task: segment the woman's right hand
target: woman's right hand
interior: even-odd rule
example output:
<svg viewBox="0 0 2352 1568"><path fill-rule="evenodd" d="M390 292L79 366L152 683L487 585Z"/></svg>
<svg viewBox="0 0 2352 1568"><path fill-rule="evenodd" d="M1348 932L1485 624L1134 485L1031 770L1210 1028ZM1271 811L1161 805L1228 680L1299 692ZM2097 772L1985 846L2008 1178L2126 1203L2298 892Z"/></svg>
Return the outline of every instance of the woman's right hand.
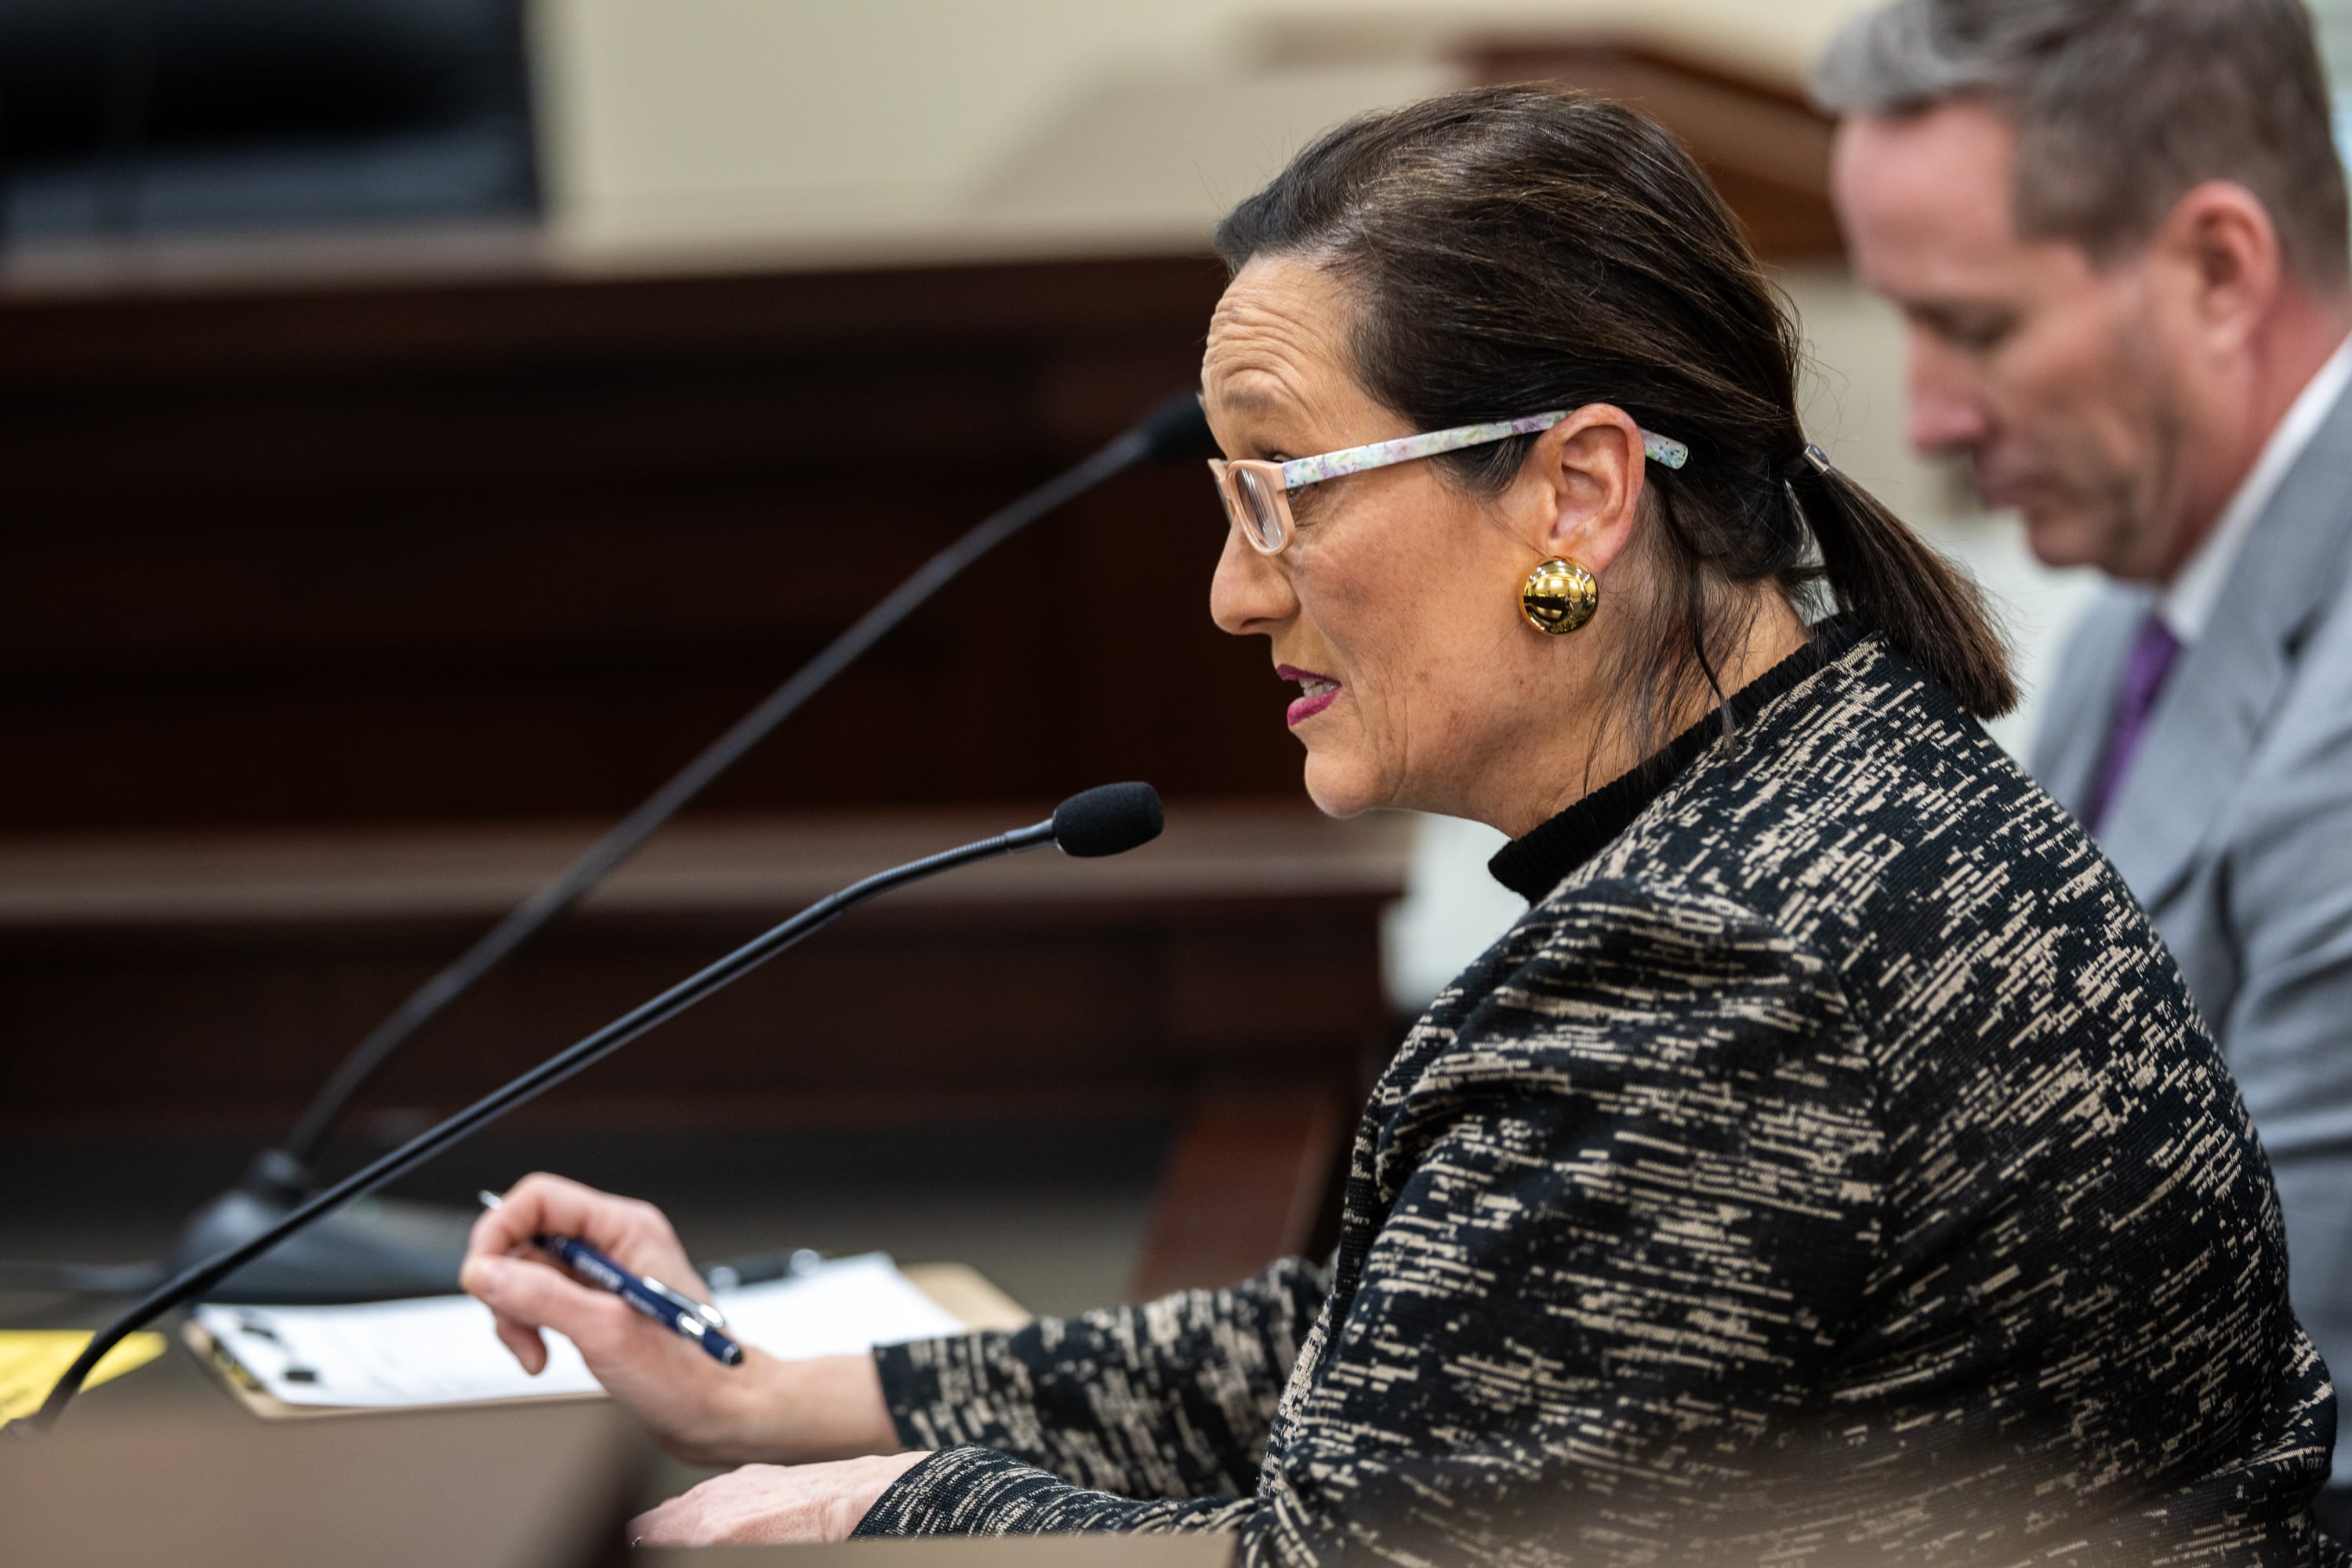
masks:
<svg viewBox="0 0 2352 1568"><path fill-rule="evenodd" d="M463 1287L491 1309L499 1339L534 1375L547 1364L542 1329L554 1329L572 1340L603 1385L642 1420L667 1449L680 1458L702 1463L791 1462L898 1451L899 1445L869 1355L780 1361L746 1345L743 1363L724 1367L691 1342L636 1312L616 1295L582 1285L533 1245L535 1234L564 1235L588 1241L624 1266L702 1300L710 1299L665 1215L650 1204L609 1194L559 1176L534 1173L519 1183L475 1224L461 1274Z"/></svg>

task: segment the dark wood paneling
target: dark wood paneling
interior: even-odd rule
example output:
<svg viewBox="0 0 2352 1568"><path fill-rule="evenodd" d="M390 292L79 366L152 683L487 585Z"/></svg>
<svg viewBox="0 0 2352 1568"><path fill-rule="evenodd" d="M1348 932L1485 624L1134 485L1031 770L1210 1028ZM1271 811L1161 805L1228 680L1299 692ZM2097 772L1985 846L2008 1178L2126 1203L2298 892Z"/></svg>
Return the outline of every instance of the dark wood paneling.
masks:
<svg viewBox="0 0 2352 1568"><path fill-rule="evenodd" d="M1394 822L1335 823L1305 810L1177 806L1161 840L1112 860L1071 860L1047 852L971 868L863 908L559 1091L552 1110L754 1116L877 1102L1087 1098L1168 1108L1199 1083L1230 1071L1346 1081L1382 1029L1378 913L1400 891L1410 837ZM352 1042L586 837L575 824L558 828L0 838L0 1127L176 1122L279 1129ZM985 836L1028 816L1007 809L887 816L739 819L683 825L616 875L587 907L523 951L386 1073L370 1103L446 1110L642 1002L831 889L883 867ZM108 1062L105 1088L94 1093L88 1064Z"/></svg>
<svg viewBox="0 0 2352 1568"><path fill-rule="evenodd" d="M1018 856L913 887L855 913L525 1110L524 1119L570 1126L761 1126L1155 1115L1181 1129L1139 1267L1149 1289L1223 1285L1311 1240L1332 1215L1331 1161L1387 1030L1380 973L1380 915L1401 889L1411 834L1396 820L1328 821L1304 808L1176 805L1161 839L1111 860ZM278 1135L351 1042L586 837L586 826L0 837L0 1136L238 1131L258 1141ZM615 875L585 908L526 949L407 1052L370 1091L354 1123L381 1140L411 1132L674 983L814 898L876 868L996 831L1026 813L979 807L948 812L697 820L679 826Z"/></svg>
<svg viewBox="0 0 2352 1568"><path fill-rule="evenodd" d="M1190 384L1222 273L1212 261L1181 258L829 275L351 287L266 294L13 301L0 319L0 723L26 764L0 773L0 825L17 829L518 817L622 810L924 558L986 510L1087 453L1159 395ZM1204 476L1187 464L1128 475L983 563L805 711L711 802L748 809L1049 796L1111 776L1143 776L1181 795L1289 794L1297 770L1260 647L1220 637L1204 605L1222 529Z"/></svg>
<svg viewBox="0 0 2352 1568"><path fill-rule="evenodd" d="M549 1103L547 1114L805 1116L893 1100L908 1107L960 1100L1011 1106L1088 1095L1160 1106L1205 1072L1242 1069L1348 1078L1381 1030L1376 897L1118 909L1082 904L906 915L877 908L771 964L563 1089ZM0 954L0 1023L11 1046L0 1055L0 1127L237 1126L269 1134L287 1123L345 1048L446 957L463 932L429 924L191 931L127 931L63 940L16 933ZM654 994L762 928L751 918L583 917L512 962L386 1074L369 1102L442 1110L464 1102ZM1280 921L1295 963L1276 989L1235 989L1231 976L1264 968L1253 956L1266 921Z"/></svg>

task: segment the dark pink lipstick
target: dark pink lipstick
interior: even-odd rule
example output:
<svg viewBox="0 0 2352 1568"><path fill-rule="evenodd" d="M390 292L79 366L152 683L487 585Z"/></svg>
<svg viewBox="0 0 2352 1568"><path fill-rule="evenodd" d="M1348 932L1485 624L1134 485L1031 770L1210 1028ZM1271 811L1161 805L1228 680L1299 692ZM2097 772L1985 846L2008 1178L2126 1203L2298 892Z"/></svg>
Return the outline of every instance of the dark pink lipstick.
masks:
<svg viewBox="0 0 2352 1568"><path fill-rule="evenodd" d="M1300 682L1304 688L1304 693L1288 706L1286 717L1288 725L1294 728L1327 709L1340 695L1340 683L1337 679L1284 664L1277 666L1276 672L1279 679Z"/></svg>

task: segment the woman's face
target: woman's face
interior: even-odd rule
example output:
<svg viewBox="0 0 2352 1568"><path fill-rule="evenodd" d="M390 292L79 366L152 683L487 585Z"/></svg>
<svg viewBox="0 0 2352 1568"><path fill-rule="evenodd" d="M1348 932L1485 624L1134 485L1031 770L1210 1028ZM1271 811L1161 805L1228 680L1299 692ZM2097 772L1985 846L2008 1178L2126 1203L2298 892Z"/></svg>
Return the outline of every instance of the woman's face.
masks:
<svg viewBox="0 0 2352 1568"><path fill-rule="evenodd" d="M1212 589L1212 614L1227 633L1267 636L1278 678L1295 684L1286 720L1307 751L1305 783L1318 806L1342 817L1373 807L1406 807L1473 817L1517 834L1580 795L1587 735L1582 693L1606 632L1548 637L1523 620L1517 599L1524 576L1549 554L1564 554L1602 575L1622 546L1641 486L1639 432L1622 412L1589 409L1541 437L1518 478L1497 497L1472 497L1426 459L1344 478L1290 493L1297 529L1286 552L1266 558L1230 533ZM1416 433L1355 383L1345 342L1354 306L1344 284L1308 262L1260 258L1236 275L1213 319L1203 368L1203 398L1210 424L1227 457L1285 460Z"/></svg>

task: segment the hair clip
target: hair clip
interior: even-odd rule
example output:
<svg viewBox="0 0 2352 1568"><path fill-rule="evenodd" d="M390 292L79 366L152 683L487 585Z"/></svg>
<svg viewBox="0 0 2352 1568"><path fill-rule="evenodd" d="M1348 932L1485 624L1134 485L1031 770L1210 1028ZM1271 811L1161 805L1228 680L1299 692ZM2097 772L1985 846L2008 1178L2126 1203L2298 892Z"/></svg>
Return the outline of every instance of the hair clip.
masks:
<svg viewBox="0 0 2352 1568"><path fill-rule="evenodd" d="M1832 465L1818 445L1808 443L1800 453L1790 458L1782 467L1781 472L1784 479L1790 479L1801 477L1803 470L1809 468L1815 474L1827 479L1834 470Z"/></svg>

